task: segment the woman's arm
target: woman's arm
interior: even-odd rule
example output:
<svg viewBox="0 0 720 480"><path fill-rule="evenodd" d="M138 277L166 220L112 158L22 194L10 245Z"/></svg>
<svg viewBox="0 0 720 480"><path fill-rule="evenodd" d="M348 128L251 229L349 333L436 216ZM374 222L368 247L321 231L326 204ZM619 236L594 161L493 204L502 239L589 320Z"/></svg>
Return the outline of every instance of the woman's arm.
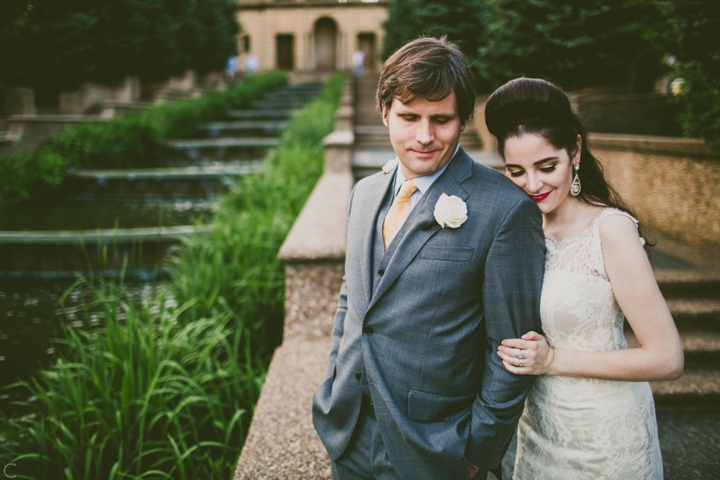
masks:
<svg viewBox="0 0 720 480"><path fill-rule="evenodd" d="M517 374L544 374L631 381L670 380L680 378L684 367L684 358L681 341L669 310L656 282L650 263L638 239L635 225L629 218L619 215L612 215L604 219L600 227L600 235L606 273L609 279L616 299L638 339L640 347L606 352L597 352L550 348L543 337L531 331L520 339L504 340L497 351L506 369ZM525 356L522 361L516 355Z"/></svg>

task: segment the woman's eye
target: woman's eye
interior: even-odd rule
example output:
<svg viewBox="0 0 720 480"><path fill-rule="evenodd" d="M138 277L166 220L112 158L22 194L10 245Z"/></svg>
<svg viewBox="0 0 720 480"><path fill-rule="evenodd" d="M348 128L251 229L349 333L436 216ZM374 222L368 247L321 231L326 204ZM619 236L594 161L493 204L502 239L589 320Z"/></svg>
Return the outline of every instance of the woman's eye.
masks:
<svg viewBox="0 0 720 480"><path fill-rule="evenodd" d="M544 172L551 172L555 170L555 165L552 165L548 166L540 168L541 171Z"/></svg>
<svg viewBox="0 0 720 480"><path fill-rule="evenodd" d="M512 177L518 177L522 176L524 172L522 171L509 171L509 172Z"/></svg>

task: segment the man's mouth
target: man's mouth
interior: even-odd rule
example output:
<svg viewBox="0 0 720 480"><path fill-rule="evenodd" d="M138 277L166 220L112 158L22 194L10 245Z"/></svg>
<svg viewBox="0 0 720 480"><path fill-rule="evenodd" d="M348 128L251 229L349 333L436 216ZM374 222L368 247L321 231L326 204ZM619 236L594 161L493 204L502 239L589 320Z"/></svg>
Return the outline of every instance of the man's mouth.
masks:
<svg viewBox="0 0 720 480"><path fill-rule="evenodd" d="M432 155L437 152L434 150L428 151L416 150L412 150L412 151L415 155L427 157L432 156Z"/></svg>

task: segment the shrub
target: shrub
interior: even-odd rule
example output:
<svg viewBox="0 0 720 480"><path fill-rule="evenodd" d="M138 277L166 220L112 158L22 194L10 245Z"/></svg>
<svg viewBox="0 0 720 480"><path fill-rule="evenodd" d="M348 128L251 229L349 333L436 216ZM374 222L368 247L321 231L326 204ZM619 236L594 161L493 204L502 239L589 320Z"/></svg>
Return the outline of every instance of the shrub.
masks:
<svg viewBox="0 0 720 480"><path fill-rule="evenodd" d="M446 35L464 51L477 74L480 90L491 91L507 81L520 76L541 77L558 83L568 90L610 84L621 84L633 89L649 91L659 71L659 62L636 28L640 13L637 8L626 6L627 0L603 0L575 2L564 0L456 0L448 2L437 2L426 0L394 0L389 7L389 17L385 24L383 55L387 57L404 43L422 35Z"/></svg>
<svg viewBox="0 0 720 480"><path fill-rule="evenodd" d="M66 337L55 364L37 379L20 384L35 400L17 405L26 415L14 418L0 417L0 463L15 463L17 478L68 479L206 479L231 478L272 351L277 344L282 327L283 303L283 269L275 255L322 170L323 152L319 141L332 129L334 111L341 92L342 77L333 77L319 99L292 118L278 148L268 154L261 174L244 178L222 202L211 233L188 240L174 253L172 281L139 299L127 294L121 285L78 280L93 289L93 300L87 305L85 328L65 327ZM105 317L104 328L89 332L89 312L99 310Z"/></svg>
<svg viewBox="0 0 720 480"><path fill-rule="evenodd" d="M715 0L634 0L635 4L645 7L644 34L661 55L665 54L668 58L674 58L669 63L673 78L682 79L682 86L675 99L683 109L680 120L686 136L703 138L715 152L720 153L720 51L717 47L720 43L720 11Z"/></svg>
<svg viewBox="0 0 720 480"><path fill-rule="evenodd" d="M162 144L169 139L186 137L192 134L198 122L223 117L228 110L247 107L250 102L285 84L288 78L276 72L251 77L245 82L234 86L225 91L211 92L196 100L184 101L161 105L148 111L135 113L106 122L84 124L49 138L35 155L24 151L0 156L0 172L5 180L0 188L0 206L26 201L50 193L60 185L69 169L80 168L122 168L147 166L157 159Z"/></svg>

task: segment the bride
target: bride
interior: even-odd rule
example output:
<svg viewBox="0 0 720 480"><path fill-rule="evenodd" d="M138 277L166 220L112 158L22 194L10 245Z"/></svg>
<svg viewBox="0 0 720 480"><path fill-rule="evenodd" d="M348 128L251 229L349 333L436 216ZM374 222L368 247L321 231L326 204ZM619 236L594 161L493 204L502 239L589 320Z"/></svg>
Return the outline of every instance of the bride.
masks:
<svg viewBox="0 0 720 480"><path fill-rule="evenodd" d="M553 84L539 79L517 78L497 89L488 100L485 111L487 126L498 141L498 151L504 159L507 177L535 200L542 214L548 252L540 310L545 337L535 332L503 341L497 352L507 370L519 375L540 375L529 395L519 424L515 479L662 479L662 465L652 393L647 381L679 379L684 363L682 347L673 319L657 285L633 216L605 180L598 162L589 151L585 128L572 110L567 96ZM628 348L622 329L625 317L637 338L640 347Z"/></svg>

